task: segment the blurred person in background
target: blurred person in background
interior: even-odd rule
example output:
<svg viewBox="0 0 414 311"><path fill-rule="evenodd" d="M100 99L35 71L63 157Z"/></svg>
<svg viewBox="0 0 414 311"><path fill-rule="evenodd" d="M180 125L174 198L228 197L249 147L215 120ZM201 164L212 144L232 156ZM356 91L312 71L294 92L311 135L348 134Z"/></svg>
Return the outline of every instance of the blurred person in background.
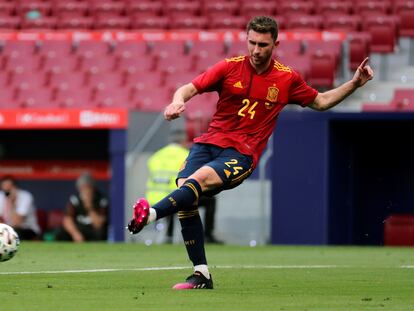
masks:
<svg viewBox="0 0 414 311"><path fill-rule="evenodd" d="M272 58L273 51L279 45L277 23L272 17L258 16L251 19L246 28L247 36L246 45L248 54L220 61L202 73L193 80L177 89L170 104L165 109L164 116L167 121L179 118L186 108L186 102L198 94L216 91L219 95L216 110L206 133L196 138L185 163L178 175L178 188L151 207L146 199L142 198L133 205L133 218L128 225L129 232L138 234L147 224L167 216L177 213L182 227L182 234L188 255L193 264L193 273L184 282L176 284L173 288L178 290L197 289L213 289L213 281L207 265L202 224L198 211L198 200L204 194L214 195L238 186L249 177L257 165L261 155L275 127L279 114L286 105L293 104L311 108L317 111L324 111L334 107L359 88L365 85L374 75L373 71L367 63L369 58L363 60L350 80L327 92L320 92L308 85L296 71ZM237 206L234 206L234 214L238 213Z"/></svg>
<svg viewBox="0 0 414 311"><path fill-rule="evenodd" d="M84 173L76 181L77 194L71 195L67 204L62 226L56 235L57 240L72 241L77 242L107 240L107 220L108 200L95 188L95 181L89 173Z"/></svg>
<svg viewBox="0 0 414 311"><path fill-rule="evenodd" d="M157 151L147 159L147 165L149 174L146 186L146 197L151 205L156 203L173 191L177 188L176 181L177 174L187 158L189 151L187 147L187 136L185 130L181 129L171 130L169 137L170 143ZM202 197L199 202L199 206L206 208L204 222L205 242L209 243L222 243L213 235L216 206L216 199L213 197ZM172 243L173 239L175 217L172 215L167 218L167 222L166 243Z"/></svg>
<svg viewBox="0 0 414 311"><path fill-rule="evenodd" d="M4 222L14 228L21 240L32 240L39 237L40 233L40 228L37 219L33 195L29 192L25 190L19 189L14 178L11 176L6 176L1 181L0 204L0 222Z"/></svg>

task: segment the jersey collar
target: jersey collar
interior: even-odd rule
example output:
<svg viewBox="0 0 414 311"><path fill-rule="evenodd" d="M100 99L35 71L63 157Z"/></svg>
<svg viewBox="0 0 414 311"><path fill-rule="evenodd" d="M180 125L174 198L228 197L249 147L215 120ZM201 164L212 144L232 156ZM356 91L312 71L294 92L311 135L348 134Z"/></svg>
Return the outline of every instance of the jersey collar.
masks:
<svg viewBox="0 0 414 311"><path fill-rule="evenodd" d="M252 71L254 74L259 75L265 75L272 71L273 68L275 63L275 60L272 58L270 63L267 69L263 72L259 74L257 73L255 69L250 62L250 56L247 56L246 59L247 66L251 72Z"/></svg>

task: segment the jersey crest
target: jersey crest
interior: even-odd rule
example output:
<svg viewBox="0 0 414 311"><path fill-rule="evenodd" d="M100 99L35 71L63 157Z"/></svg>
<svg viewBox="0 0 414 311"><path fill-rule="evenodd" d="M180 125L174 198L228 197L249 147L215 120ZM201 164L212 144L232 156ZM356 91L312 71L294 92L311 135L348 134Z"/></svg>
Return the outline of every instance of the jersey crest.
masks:
<svg viewBox="0 0 414 311"><path fill-rule="evenodd" d="M266 98L268 101L272 102L276 102L278 97L279 89L275 86L273 86L268 88L268 92Z"/></svg>

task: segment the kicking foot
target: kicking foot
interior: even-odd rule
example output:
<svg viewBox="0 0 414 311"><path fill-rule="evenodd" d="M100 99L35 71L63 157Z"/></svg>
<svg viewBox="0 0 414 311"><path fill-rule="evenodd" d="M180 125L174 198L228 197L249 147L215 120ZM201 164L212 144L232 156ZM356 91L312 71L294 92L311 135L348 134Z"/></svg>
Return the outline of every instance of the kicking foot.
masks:
<svg viewBox="0 0 414 311"><path fill-rule="evenodd" d="M201 272L197 271L195 271L192 275L188 277L184 283L179 283L173 286L173 289L179 290L192 289L213 289L213 281L211 276L210 274L210 279L207 279Z"/></svg>
<svg viewBox="0 0 414 311"><path fill-rule="evenodd" d="M128 224L127 228L130 232L132 234L136 234L140 232L146 224L147 224L150 210L150 208L149 204L146 199L142 198L141 198L134 204L133 209L133 218Z"/></svg>

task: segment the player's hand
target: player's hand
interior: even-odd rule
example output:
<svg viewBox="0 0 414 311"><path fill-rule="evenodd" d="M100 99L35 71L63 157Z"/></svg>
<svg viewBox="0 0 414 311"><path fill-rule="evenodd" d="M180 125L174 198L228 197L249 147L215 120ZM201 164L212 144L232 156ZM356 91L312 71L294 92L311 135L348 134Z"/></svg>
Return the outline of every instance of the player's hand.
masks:
<svg viewBox="0 0 414 311"><path fill-rule="evenodd" d="M185 110L185 106L184 102L172 102L172 103L168 105L165 109L164 114L165 119L169 121L177 118L181 116L179 115Z"/></svg>
<svg viewBox="0 0 414 311"><path fill-rule="evenodd" d="M368 57L364 59L364 60L358 67L354 75L352 80L357 87L361 87L362 86L374 77L374 73L372 69L367 63L369 59Z"/></svg>

